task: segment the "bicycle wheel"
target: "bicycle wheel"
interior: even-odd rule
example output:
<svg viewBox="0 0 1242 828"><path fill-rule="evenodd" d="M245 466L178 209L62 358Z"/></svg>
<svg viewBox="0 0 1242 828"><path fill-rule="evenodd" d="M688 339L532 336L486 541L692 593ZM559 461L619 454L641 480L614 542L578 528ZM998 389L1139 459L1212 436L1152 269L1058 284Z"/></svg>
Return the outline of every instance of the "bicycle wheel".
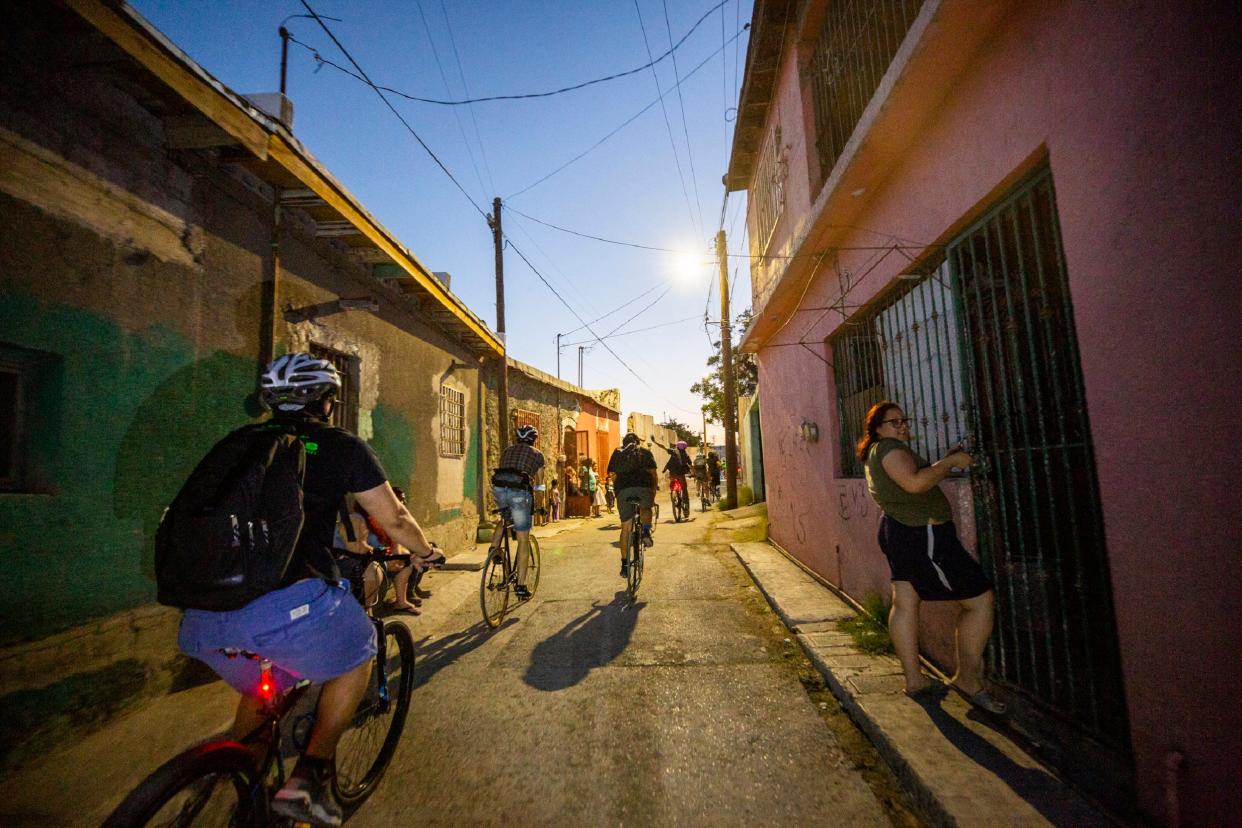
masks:
<svg viewBox="0 0 1242 828"><path fill-rule="evenodd" d="M500 548L494 548L490 553L483 569L480 587L480 601L483 617L488 626L493 629L499 626L507 608L509 596L509 586L504 551Z"/></svg>
<svg viewBox="0 0 1242 828"><path fill-rule="evenodd" d="M631 532L630 552L629 556L630 560L627 573L627 592L632 602L635 598L642 578L643 560L642 542L639 532Z"/></svg>
<svg viewBox="0 0 1242 828"><path fill-rule="evenodd" d="M105 828L135 828L141 826L249 826L262 824L267 803L255 778L254 758L250 751L237 742L219 741L198 746L182 753L162 765L127 796L103 824Z"/></svg>
<svg viewBox="0 0 1242 828"><path fill-rule="evenodd" d="M529 592L533 598L539 586L541 570L541 559L539 545L536 537L530 534L529 539L529 548L526 573L526 585Z"/></svg>
<svg viewBox="0 0 1242 828"><path fill-rule="evenodd" d="M652 507L652 521L650 529L651 534L654 535L659 521L660 508L658 503L654 503Z"/></svg>
<svg viewBox="0 0 1242 828"><path fill-rule="evenodd" d="M333 789L338 800L344 807L355 807L370 795L389 764L401 735L408 711L415 671L414 641L408 628L401 621L391 620L383 624L385 686L378 685L379 671L373 667L369 687L349 727L342 736L336 751Z"/></svg>

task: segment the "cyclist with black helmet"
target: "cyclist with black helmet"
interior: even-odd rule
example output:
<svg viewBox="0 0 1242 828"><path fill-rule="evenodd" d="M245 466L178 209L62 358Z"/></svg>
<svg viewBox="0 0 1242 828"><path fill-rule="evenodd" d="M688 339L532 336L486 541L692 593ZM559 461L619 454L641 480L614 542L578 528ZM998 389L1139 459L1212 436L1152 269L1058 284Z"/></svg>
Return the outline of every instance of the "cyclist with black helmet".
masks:
<svg viewBox="0 0 1242 828"><path fill-rule="evenodd" d="M229 655L250 651L270 661L277 692L282 692L303 678L323 685L306 750L273 800L272 810L295 821L332 826L341 824L342 812L330 789L337 740L348 727L366 690L376 649L374 626L340 577L331 551L337 517L346 495L351 493L393 540L409 548L419 570L444 562L444 556L430 544L418 523L398 500L375 453L365 441L327 423L342 381L331 362L298 351L276 358L261 377L261 397L274 416L258 426L281 429L296 435L306 451L302 486L304 521L280 585L233 612L186 609L179 631L180 650L205 663L242 695L232 731L236 739L246 736L262 723L262 700L255 695L260 684L260 662Z"/></svg>
<svg viewBox="0 0 1242 828"><path fill-rule="evenodd" d="M538 436L538 430L532 425L523 425L516 430L516 442L502 452L498 466L492 477L493 495L499 508L509 508L518 540L515 593L523 601L531 596L525 583L526 579L529 550L529 538L533 517L533 489L541 482L545 460L544 456L535 446Z"/></svg>
<svg viewBox="0 0 1242 828"><path fill-rule="evenodd" d="M639 500L638 517L644 539L649 545L651 541L650 529L655 492L658 488L658 467L650 450L640 445L640 439L636 433L628 432L623 439L621 447L613 451L606 472L615 475L615 485L621 528L620 544L621 554L621 577L626 577L628 568L627 551L629 547L630 531L636 515L632 500Z"/></svg>

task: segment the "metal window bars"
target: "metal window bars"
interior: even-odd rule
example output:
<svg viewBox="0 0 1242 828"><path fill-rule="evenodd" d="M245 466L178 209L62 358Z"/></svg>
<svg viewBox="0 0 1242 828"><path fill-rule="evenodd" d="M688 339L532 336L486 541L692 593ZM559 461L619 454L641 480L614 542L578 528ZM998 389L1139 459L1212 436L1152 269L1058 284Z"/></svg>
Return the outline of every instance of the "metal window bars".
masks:
<svg viewBox="0 0 1242 828"><path fill-rule="evenodd" d="M465 455L465 393L446 385L442 385L440 396L440 455L448 457L460 457Z"/></svg>
<svg viewBox="0 0 1242 828"><path fill-rule="evenodd" d="M830 4L811 58L811 82L817 154L820 164L821 182L827 179L922 6L922 0L849 0Z"/></svg>

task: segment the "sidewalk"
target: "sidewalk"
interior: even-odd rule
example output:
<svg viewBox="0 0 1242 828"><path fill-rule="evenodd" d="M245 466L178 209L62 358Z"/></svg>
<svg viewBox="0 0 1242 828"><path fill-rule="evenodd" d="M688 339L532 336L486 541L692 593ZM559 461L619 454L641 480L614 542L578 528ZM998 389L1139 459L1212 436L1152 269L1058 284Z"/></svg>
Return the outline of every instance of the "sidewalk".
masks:
<svg viewBox="0 0 1242 828"><path fill-rule="evenodd" d="M919 804L923 817L937 825L962 826L1077 826L1112 825L1110 821L989 722L994 720L951 692L939 701L920 703L905 697L900 667L894 656L872 656L859 651L848 634L837 630L837 621L855 617L854 609L769 543L733 543L731 547L778 614L789 627L852 719L868 736Z"/></svg>

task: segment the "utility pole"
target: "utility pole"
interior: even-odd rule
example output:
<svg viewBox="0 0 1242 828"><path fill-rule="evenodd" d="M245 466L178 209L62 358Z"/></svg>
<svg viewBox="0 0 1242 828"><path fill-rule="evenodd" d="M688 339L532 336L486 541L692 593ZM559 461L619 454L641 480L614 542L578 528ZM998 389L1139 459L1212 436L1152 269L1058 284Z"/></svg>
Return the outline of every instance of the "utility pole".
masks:
<svg viewBox="0 0 1242 828"><path fill-rule="evenodd" d="M500 385L498 405L499 413L498 436L502 451L510 443L508 406L509 402L507 367L507 343L506 339L503 270L503 238L501 218L501 198L495 197L493 203L493 212L488 221L493 233L495 257L497 332L504 351L501 358Z"/></svg>
<svg viewBox="0 0 1242 828"><path fill-rule="evenodd" d="M557 378L561 379L561 339L564 334L558 333L556 337L557 358L556 362L557 366Z"/></svg>
<svg viewBox="0 0 1242 828"><path fill-rule="evenodd" d="M721 363L724 400L723 424L725 431L726 490L725 509L737 508L737 448L734 424L735 410L735 380L732 361L731 328L729 297L727 249L725 231L720 229L716 238L717 253L720 266L721 330Z"/></svg>
<svg viewBox="0 0 1242 828"><path fill-rule="evenodd" d="M579 388L583 387L583 366L584 350L585 346L580 345L578 348L578 375L577 379Z"/></svg>

